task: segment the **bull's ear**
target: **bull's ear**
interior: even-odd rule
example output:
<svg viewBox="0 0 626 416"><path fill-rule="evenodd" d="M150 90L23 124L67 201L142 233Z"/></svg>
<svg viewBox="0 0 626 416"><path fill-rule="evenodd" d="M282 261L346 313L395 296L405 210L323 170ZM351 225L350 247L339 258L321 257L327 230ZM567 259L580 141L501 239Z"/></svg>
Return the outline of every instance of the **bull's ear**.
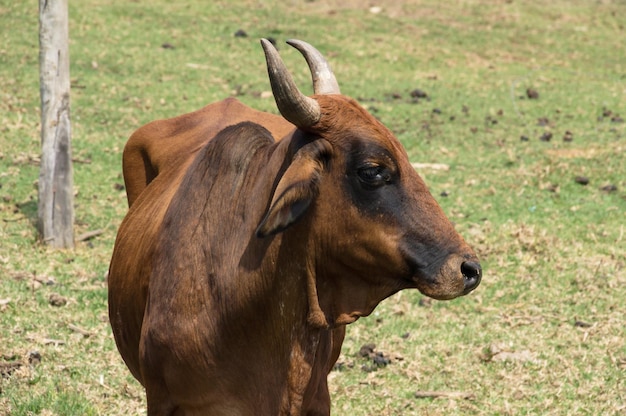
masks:
<svg viewBox="0 0 626 416"><path fill-rule="evenodd" d="M291 163L281 178L276 188L268 211L256 230L256 235L261 238L278 233L286 229L303 215L318 193L320 176L324 168L325 162L331 150L331 145L325 140L319 139L305 145L297 151Z"/></svg>

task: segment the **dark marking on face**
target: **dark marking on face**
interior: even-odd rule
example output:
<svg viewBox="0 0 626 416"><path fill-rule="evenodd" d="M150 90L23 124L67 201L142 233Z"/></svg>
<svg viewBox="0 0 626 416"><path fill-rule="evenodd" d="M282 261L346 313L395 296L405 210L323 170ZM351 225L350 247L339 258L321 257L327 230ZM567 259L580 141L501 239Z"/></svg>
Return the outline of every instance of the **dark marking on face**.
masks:
<svg viewBox="0 0 626 416"><path fill-rule="evenodd" d="M374 217L394 217L400 214L403 199L400 173L397 162L393 156L388 150L372 140L361 139L351 141L351 148L346 151L345 170L346 183L344 185L348 194L355 205L363 214Z"/></svg>

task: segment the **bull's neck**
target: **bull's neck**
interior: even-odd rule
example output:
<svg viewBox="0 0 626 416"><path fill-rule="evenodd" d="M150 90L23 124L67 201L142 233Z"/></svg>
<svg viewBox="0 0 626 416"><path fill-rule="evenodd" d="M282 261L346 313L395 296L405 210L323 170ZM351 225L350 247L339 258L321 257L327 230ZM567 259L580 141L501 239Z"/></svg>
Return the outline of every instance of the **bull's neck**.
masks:
<svg viewBox="0 0 626 416"><path fill-rule="evenodd" d="M311 395L327 375L319 369L325 369L329 360L328 332L309 324L310 308L307 294L309 284L304 245L280 234L260 239L255 237L251 244L258 250L254 257L262 261L256 270L248 276L241 278L252 277L263 288L255 293L256 300L245 303L249 309L241 315L248 316L254 321L247 323L256 334L253 357L261 362L273 363L283 376L281 390L275 390L273 394L280 394L280 414L300 414L312 399ZM269 354L260 358L257 353Z"/></svg>

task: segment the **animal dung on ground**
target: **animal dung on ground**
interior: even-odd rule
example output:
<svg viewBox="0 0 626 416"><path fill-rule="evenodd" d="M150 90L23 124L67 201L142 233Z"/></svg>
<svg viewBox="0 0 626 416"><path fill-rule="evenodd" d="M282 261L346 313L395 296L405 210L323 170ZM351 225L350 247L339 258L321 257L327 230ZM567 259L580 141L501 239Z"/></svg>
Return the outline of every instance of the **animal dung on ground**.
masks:
<svg viewBox="0 0 626 416"><path fill-rule="evenodd" d="M359 356L364 357L369 357L374 351L377 345L370 343L369 344L365 344L360 348L359 352Z"/></svg>
<svg viewBox="0 0 626 416"><path fill-rule="evenodd" d="M588 177L584 176L576 176L574 179L575 182L581 185L585 185L584 186L589 184L590 180Z"/></svg>
<svg viewBox="0 0 626 416"><path fill-rule="evenodd" d="M616 185L612 184L608 184L608 185L603 186L599 189L602 191L609 193L615 192L619 189L618 188Z"/></svg>
<svg viewBox="0 0 626 416"><path fill-rule="evenodd" d="M602 121L606 118L609 118L612 123L623 123L624 121L623 117L609 109L605 107L602 110L601 116L599 118L598 116L598 121Z"/></svg>
<svg viewBox="0 0 626 416"><path fill-rule="evenodd" d="M49 297L49 304L52 306L58 307L65 306L67 303L67 298L64 297L56 293L52 293Z"/></svg>
<svg viewBox="0 0 626 416"><path fill-rule="evenodd" d="M34 350L29 352L28 357L28 361L30 365L35 366L41 363L42 357L40 352L38 351Z"/></svg>
<svg viewBox="0 0 626 416"><path fill-rule="evenodd" d="M420 89L416 88L417 89L412 90L410 94L412 98L427 98L428 96L428 94L424 91Z"/></svg>
<svg viewBox="0 0 626 416"><path fill-rule="evenodd" d="M566 131L563 137L563 141L568 142L574 141L573 140L573 134L570 130Z"/></svg>
<svg viewBox="0 0 626 416"><path fill-rule="evenodd" d="M530 99L537 99L539 98L539 94L537 90L533 88L527 88L526 93L527 97Z"/></svg>
<svg viewBox="0 0 626 416"><path fill-rule="evenodd" d="M551 132L546 132L542 134L540 138L541 141L547 142L551 140L553 135Z"/></svg>
<svg viewBox="0 0 626 416"><path fill-rule="evenodd" d="M422 100L424 99L428 100L430 99L427 93L419 88L418 88L411 91L410 94L413 103L419 103L421 99Z"/></svg>
<svg viewBox="0 0 626 416"><path fill-rule="evenodd" d="M361 369L366 372L370 372L375 371L380 368L386 366L391 363L391 357L390 357L381 351L376 351L376 344L367 343L361 347L358 354L359 356L368 360L366 364L362 365Z"/></svg>

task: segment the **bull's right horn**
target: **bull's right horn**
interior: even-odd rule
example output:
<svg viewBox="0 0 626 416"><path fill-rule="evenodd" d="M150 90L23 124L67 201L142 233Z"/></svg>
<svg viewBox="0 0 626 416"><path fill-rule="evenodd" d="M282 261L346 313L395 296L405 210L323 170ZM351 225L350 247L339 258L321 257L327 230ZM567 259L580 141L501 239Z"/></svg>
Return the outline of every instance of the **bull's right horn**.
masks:
<svg viewBox="0 0 626 416"><path fill-rule="evenodd" d="M318 122L321 117L321 110L319 105L316 100L306 96L299 91L291 75L286 68L275 47L266 39L261 39L261 43L265 53L269 78L273 94L278 108L282 116L287 120L298 127L305 128L312 126Z"/></svg>

